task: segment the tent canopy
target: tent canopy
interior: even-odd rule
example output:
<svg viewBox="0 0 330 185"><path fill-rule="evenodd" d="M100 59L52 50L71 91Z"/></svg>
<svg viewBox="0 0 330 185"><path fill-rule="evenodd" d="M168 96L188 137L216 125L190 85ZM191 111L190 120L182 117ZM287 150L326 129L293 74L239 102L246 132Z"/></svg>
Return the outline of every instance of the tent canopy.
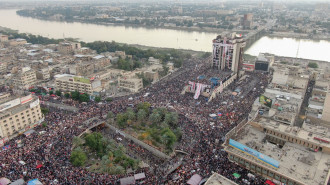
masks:
<svg viewBox="0 0 330 185"><path fill-rule="evenodd" d="M35 179L28 181L27 185L42 185L42 184L38 179Z"/></svg>
<svg viewBox="0 0 330 185"><path fill-rule="evenodd" d="M232 175L236 178L239 178L241 175L237 173L235 173Z"/></svg>
<svg viewBox="0 0 330 185"><path fill-rule="evenodd" d="M1 178L0 179L0 185L6 185L10 183L11 181L7 178L3 177Z"/></svg>
<svg viewBox="0 0 330 185"><path fill-rule="evenodd" d="M188 180L187 184L193 185L197 185L201 182L202 178L200 175L196 174L195 174Z"/></svg>
<svg viewBox="0 0 330 185"><path fill-rule="evenodd" d="M32 129L30 130L29 130L25 132L24 133L25 136L29 136L31 134L35 132L36 131Z"/></svg>
<svg viewBox="0 0 330 185"><path fill-rule="evenodd" d="M121 178L120 181L120 185L128 185L135 184L135 180L134 176L129 176L131 177Z"/></svg>
<svg viewBox="0 0 330 185"><path fill-rule="evenodd" d="M19 179L10 184L11 185L24 185L25 181L23 179Z"/></svg>
<svg viewBox="0 0 330 185"><path fill-rule="evenodd" d="M134 176L135 180L145 179L143 178L147 177L145 175L145 173L138 173L140 174L135 174Z"/></svg>

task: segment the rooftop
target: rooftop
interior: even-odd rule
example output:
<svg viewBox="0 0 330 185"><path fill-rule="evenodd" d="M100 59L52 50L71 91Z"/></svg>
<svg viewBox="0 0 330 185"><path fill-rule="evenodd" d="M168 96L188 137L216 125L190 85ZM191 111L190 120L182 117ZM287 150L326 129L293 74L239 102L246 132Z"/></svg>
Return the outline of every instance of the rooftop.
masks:
<svg viewBox="0 0 330 185"><path fill-rule="evenodd" d="M330 155L320 152L315 152L311 151L306 147L296 144L290 142L286 142L282 148L275 145L264 140L266 134L257 130L253 127L251 125L247 124L244 129L243 133L235 140L240 143L249 147L261 153L270 157L279 162L279 168L275 168L268 165L247 154L233 147L227 147L226 149L242 157L255 162L270 169L302 183L303 184L324 184L328 173L330 162ZM309 138L308 134L309 133L303 130L298 130L297 134L293 133L296 128L288 129L288 126L278 125L276 129L282 132L288 132L300 137L305 138Z"/></svg>
<svg viewBox="0 0 330 185"><path fill-rule="evenodd" d="M305 140L311 143L314 143L323 147L330 147L330 142L328 143L322 142L314 139L314 136L315 137L329 141L330 141L330 129L328 128L315 126L311 127L303 127L305 128L294 127L287 125L282 124L274 120L268 119L270 118L265 118L258 116L257 117L254 121L261 125L263 128L267 128L271 130L276 130L277 132L284 133L287 135L291 135L292 137L299 138L302 140Z"/></svg>
<svg viewBox="0 0 330 185"><path fill-rule="evenodd" d="M204 185L236 185L238 184L225 177L217 173L214 173L206 182Z"/></svg>

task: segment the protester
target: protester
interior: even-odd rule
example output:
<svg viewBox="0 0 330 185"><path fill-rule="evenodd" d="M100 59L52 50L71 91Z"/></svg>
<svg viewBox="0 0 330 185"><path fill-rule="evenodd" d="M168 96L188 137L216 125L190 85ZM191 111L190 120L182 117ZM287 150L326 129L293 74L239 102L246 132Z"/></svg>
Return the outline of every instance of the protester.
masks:
<svg viewBox="0 0 330 185"><path fill-rule="evenodd" d="M141 102L149 102L154 107L170 107L179 113L179 126L183 133L181 141L177 144L175 149L183 151L190 155L178 155L169 160L159 159L150 152L133 142L124 138L121 143L125 146L132 157L142 159L148 163L151 168L142 168L134 173L144 172L147 176L143 184L185 184L191 176L197 173L204 178L209 177L214 171L240 184L244 183L240 179L236 180L232 174L236 172L247 178L248 171L229 161L221 146L224 136L242 120L246 118L254 101L263 91L263 87L267 86L269 75L260 73L249 73L250 79L240 84L243 93L239 96L234 96L228 91L234 89L238 84L234 83L227 87L224 92L210 102L206 101L202 96L196 101L191 93L181 94L184 87L190 81L209 83L205 79L198 81L197 76L202 75L210 76L214 74L220 76L221 71L211 70L208 62L192 60L166 79L160 81L138 93L128 96L115 98L111 103L104 102L100 105L95 102L91 102L85 105L75 101L60 98L56 99L40 97L42 101L59 102L79 108L79 112L71 114L55 107L45 118L48 127L39 126L35 128L36 132L27 137L19 136L7 143L11 148L0 151L0 177L4 176L13 181L20 178L29 179L38 179L45 184L118 184L120 179L134 174L113 175L94 173L82 167L73 167L69 161L73 137L77 136L95 123L92 121L85 125L84 122L94 117L101 119L111 110L114 114L124 112L129 104L135 105ZM110 138L117 138L116 133L101 131ZM251 179L251 184L262 184L262 178ZM167 176L169 170L182 162L181 166ZM208 115L222 113L215 119ZM22 147L16 144L21 139ZM253 82L254 84L255 90L250 89ZM37 133L41 131L47 131L42 135ZM18 161L25 161L24 166ZM151 95L144 97L147 92Z"/></svg>

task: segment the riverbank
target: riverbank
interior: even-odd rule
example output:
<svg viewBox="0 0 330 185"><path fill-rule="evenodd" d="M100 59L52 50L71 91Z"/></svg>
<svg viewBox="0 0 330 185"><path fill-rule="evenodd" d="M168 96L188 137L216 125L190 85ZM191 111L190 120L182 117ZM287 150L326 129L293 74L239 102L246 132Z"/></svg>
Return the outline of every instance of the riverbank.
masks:
<svg viewBox="0 0 330 185"><path fill-rule="evenodd" d="M53 19L38 17L26 16L20 15L16 13L19 16L36 19L40 20L56 22L73 23L77 22L81 23L98 25L111 26L122 26L136 28L155 29L163 29L174 30L192 32L203 32L219 34L224 31L228 31L229 30L219 29L221 28L202 27L203 28L194 26L190 27L164 26L155 26L141 25L125 23L113 23L97 22L88 20L84 20L76 19L72 21ZM247 32L250 30L247 30L243 32Z"/></svg>
<svg viewBox="0 0 330 185"><path fill-rule="evenodd" d="M317 41L324 40L330 41L330 37L320 35L316 35L312 36L308 34L302 33L286 32L272 32L274 33L269 33L268 35L269 37L286 38L304 39L315 40Z"/></svg>

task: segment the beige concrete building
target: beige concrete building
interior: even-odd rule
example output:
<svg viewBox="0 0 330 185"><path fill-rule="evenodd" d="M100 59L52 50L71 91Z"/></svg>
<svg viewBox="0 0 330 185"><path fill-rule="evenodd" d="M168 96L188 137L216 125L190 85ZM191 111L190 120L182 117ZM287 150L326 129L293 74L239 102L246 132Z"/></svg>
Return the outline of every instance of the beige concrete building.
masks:
<svg viewBox="0 0 330 185"><path fill-rule="evenodd" d="M81 45L80 43L72 42L61 42L57 47L57 51L62 54L73 54L75 50L79 50L81 49Z"/></svg>
<svg viewBox="0 0 330 185"><path fill-rule="evenodd" d="M13 85L17 88L22 89L26 89L32 86L37 82L36 73L35 71L28 67L24 67L14 75L13 80Z"/></svg>
<svg viewBox="0 0 330 185"><path fill-rule="evenodd" d="M24 132L36 126L41 123L44 119L40 109L39 99L31 95L20 97L8 97L4 99L0 100L0 146L2 146L7 140L16 135Z"/></svg>
<svg viewBox="0 0 330 185"><path fill-rule="evenodd" d="M127 90L133 92L137 92L141 89L143 88L143 83L142 79L134 78L124 79L126 78L120 78L119 77L118 82L119 87Z"/></svg>
<svg viewBox="0 0 330 185"><path fill-rule="evenodd" d="M70 92L77 91L83 93L93 94L94 91L100 91L99 87L101 87L101 81L99 80L92 80L76 76L72 77L68 76L63 76L65 77L56 78L55 80L56 90L60 90L66 92Z"/></svg>
<svg viewBox="0 0 330 185"><path fill-rule="evenodd" d="M8 35L2 35L1 33L0 38L0 42L7 42L8 40Z"/></svg>
<svg viewBox="0 0 330 185"><path fill-rule="evenodd" d="M277 184L281 183L289 185L309 185L314 184L327 185L329 178L330 172L328 167L330 155L330 133L328 129L311 127L305 128L301 128L285 125L268 118L258 116L246 124L243 122L236 127L226 135L226 140L223 146L228 154L229 160L259 175L261 175Z"/></svg>
<svg viewBox="0 0 330 185"><path fill-rule="evenodd" d="M36 72L37 79L44 80L50 80L50 72L48 68L44 68L39 70Z"/></svg>
<svg viewBox="0 0 330 185"><path fill-rule="evenodd" d="M8 46L14 46L23 45L27 43L28 42L24 39L23 39L17 38L19 39L13 39L9 40L8 44L10 45Z"/></svg>
<svg viewBox="0 0 330 185"><path fill-rule="evenodd" d="M0 73L5 73L7 70L7 63L5 62L0 62Z"/></svg>
<svg viewBox="0 0 330 185"><path fill-rule="evenodd" d="M204 185L238 185L238 184L227 178L217 173L214 173L205 183Z"/></svg>

